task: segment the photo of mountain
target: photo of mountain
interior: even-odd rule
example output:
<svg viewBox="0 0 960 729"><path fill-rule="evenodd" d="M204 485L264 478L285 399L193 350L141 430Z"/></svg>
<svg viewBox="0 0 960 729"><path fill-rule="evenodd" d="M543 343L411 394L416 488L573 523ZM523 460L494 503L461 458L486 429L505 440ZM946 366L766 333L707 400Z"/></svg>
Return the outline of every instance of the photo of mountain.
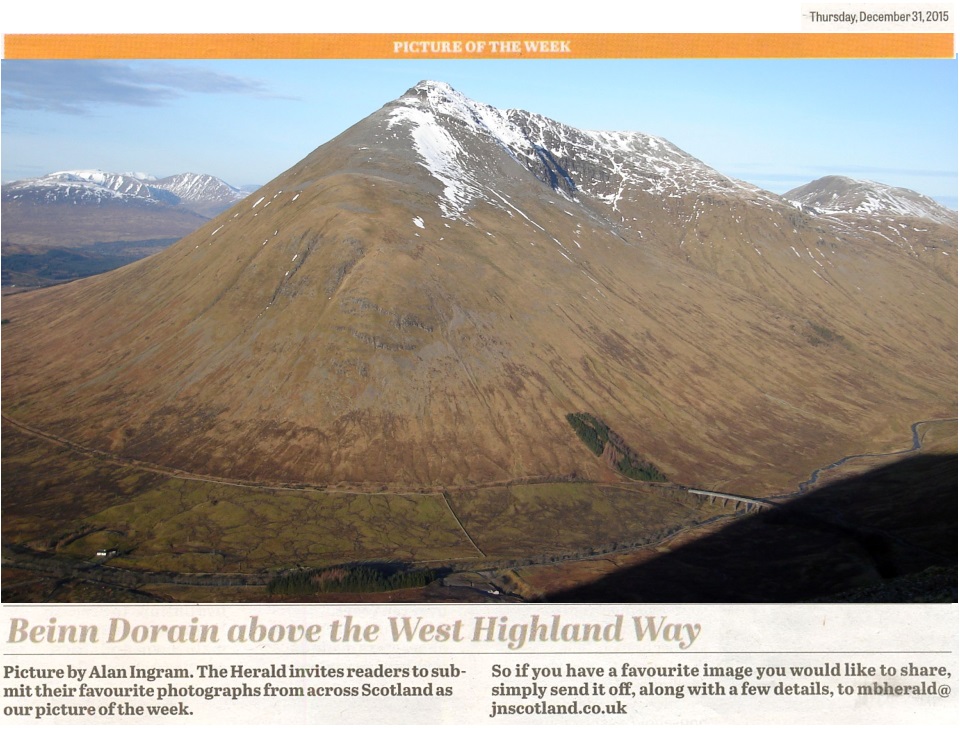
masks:
<svg viewBox="0 0 960 729"><path fill-rule="evenodd" d="M956 599L957 213L926 195L890 184L829 174L779 194L722 173L665 138L636 131L588 131L527 110L494 107L439 80L423 80L356 122L250 194L209 175L144 176L74 170L3 187L4 244L35 245L37 210L50 228L71 227L78 243L153 239L161 211L177 242L148 257L96 276L3 298L3 526L5 599L46 601L337 599L472 601L737 601L880 600L883 588L925 600ZM731 561L741 566L735 579L723 573Z"/></svg>

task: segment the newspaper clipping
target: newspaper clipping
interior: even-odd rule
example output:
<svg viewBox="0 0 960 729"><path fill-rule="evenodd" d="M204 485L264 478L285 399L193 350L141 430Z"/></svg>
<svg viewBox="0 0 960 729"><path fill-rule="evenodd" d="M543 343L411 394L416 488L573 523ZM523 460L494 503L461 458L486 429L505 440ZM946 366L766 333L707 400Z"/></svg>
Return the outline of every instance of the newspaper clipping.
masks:
<svg viewBox="0 0 960 729"><path fill-rule="evenodd" d="M721 8L683 2L647 11L614 2L625 28L523 15L520 31L397 11L323 32L215 17L194 34L159 24L38 34L36 16L4 28L3 485L2 711L5 724L436 724L503 725L953 724L960 717L956 572L956 166L956 67L953 3L727 3ZM790 135L703 143L704 163L660 136L581 130L536 113L586 104L570 92L606 77L606 97L670 99L672 117L713 121L773 98L808 107L775 118ZM775 169L774 157L820 128L837 150L873 141L862 119L888 119L887 139L931 139L931 159L881 158L845 169L889 177L890 184L837 176L818 164ZM134 147L164 149L156 164L223 164L236 186L198 174L107 173L78 165L141 165ZM839 99L881 67L894 92L841 127L821 99ZM500 83L531 92L530 112L476 101L442 78L446 72L483 92ZM328 94L312 111L314 153L281 122L303 101L305 78ZM87 162L62 142L103 116L89 140L112 138L118 156ZM194 143L178 126L189 114L195 131L215 117L209 102L233 120ZM622 126L659 118L652 104L640 120L598 105L597 123ZM706 158L726 146L758 155L730 168ZM143 120L124 111L156 114L150 144L125 136ZM730 106L698 104L695 93L730 86ZM918 112L913 93L934 111L905 122L883 103ZM216 138L249 166L213 163Z"/></svg>

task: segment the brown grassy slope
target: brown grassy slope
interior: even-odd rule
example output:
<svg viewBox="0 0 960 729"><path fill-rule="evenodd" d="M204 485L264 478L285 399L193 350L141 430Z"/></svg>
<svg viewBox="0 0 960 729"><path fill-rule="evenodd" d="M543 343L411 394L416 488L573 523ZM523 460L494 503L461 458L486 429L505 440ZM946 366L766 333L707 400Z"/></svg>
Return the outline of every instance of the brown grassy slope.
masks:
<svg viewBox="0 0 960 729"><path fill-rule="evenodd" d="M578 443L563 415L577 410L596 413L676 481L713 483L741 475L745 491L782 491L799 475L846 453L882 448L915 419L951 414L956 408L956 285L904 251L853 238L824 240L832 256L821 268L809 255L813 232L792 233L781 210L726 200L687 223L680 203L638 194L622 204L649 224L643 237L602 216L602 205L572 203L536 183L500 150L488 151L498 189L519 211L480 201L460 220L443 219L435 202L443 188L370 117L199 231L157 256L103 276L7 300L4 307L4 409L18 419L92 446L204 474L288 481L453 485L552 475L606 479L612 475Z"/></svg>

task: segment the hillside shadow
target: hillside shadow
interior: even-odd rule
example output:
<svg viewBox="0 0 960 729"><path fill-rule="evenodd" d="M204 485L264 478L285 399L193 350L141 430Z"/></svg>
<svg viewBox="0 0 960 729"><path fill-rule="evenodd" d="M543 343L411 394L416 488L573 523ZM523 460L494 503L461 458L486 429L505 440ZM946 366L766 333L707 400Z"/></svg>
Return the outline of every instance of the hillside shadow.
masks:
<svg viewBox="0 0 960 729"><path fill-rule="evenodd" d="M958 477L957 455L918 455L823 487L782 506L762 510L710 535L647 562L623 569L592 583L546 596L548 602L801 602L820 599L873 602L956 601ZM901 579L925 571L924 576Z"/></svg>

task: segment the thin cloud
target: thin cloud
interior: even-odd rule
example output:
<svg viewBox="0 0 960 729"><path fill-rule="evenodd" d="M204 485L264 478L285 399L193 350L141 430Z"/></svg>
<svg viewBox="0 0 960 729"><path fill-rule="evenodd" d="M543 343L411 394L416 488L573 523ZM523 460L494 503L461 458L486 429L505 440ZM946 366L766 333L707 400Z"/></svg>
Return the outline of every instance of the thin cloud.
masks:
<svg viewBox="0 0 960 729"><path fill-rule="evenodd" d="M2 94L5 108L79 115L86 114L106 104L146 107L155 107L170 104L190 94L230 94L249 95L262 98L285 98L274 94L261 82L200 68L162 65L158 63L135 64L118 61L3 61Z"/></svg>

